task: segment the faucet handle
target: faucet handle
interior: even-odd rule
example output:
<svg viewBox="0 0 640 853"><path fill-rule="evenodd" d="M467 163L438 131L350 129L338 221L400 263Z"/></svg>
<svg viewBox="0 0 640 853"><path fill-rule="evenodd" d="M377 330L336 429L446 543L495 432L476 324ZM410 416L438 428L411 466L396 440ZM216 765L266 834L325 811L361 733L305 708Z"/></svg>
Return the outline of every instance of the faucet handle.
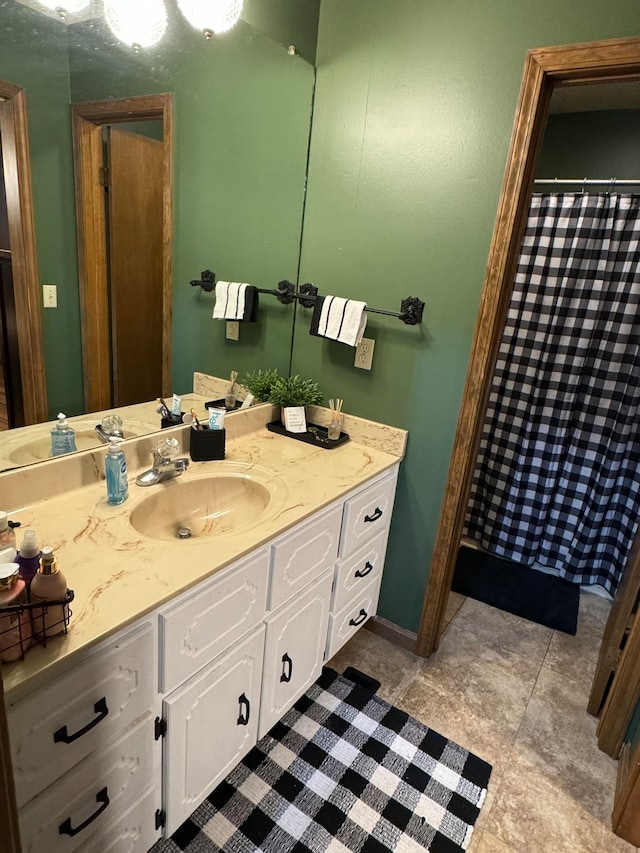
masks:
<svg viewBox="0 0 640 853"><path fill-rule="evenodd" d="M170 437L172 438L164 438L160 440L153 451L154 459L160 461L168 461L174 458L178 453L180 449L180 445L176 438Z"/></svg>

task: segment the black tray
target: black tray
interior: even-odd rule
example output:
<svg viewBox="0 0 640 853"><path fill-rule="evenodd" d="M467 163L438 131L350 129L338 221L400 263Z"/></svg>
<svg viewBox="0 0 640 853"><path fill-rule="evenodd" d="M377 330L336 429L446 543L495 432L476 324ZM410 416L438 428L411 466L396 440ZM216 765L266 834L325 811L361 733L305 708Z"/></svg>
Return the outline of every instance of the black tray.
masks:
<svg viewBox="0 0 640 853"><path fill-rule="evenodd" d="M349 435L342 431L339 438L335 440L329 440L327 427L311 424L307 424L307 431L304 433L296 433L287 431L280 421L275 421L267 424L267 429L272 432L328 450L334 449L343 444L349 440Z"/></svg>
<svg viewBox="0 0 640 853"><path fill-rule="evenodd" d="M224 408L228 411L233 411L239 409L243 403L237 399L233 408L227 408L225 405L225 398L220 398L222 399L208 401L204 403L205 410L210 407L217 408Z"/></svg>

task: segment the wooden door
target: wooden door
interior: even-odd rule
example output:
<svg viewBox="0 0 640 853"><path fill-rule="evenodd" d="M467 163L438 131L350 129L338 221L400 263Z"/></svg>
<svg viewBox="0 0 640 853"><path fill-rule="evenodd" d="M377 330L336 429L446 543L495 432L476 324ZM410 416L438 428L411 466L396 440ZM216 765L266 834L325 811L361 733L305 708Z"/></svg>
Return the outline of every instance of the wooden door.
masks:
<svg viewBox="0 0 640 853"><path fill-rule="evenodd" d="M161 394L162 384L163 265L163 142L119 129L112 126L107 128L109 264L113 385L113 404L117 407L153 399Z"/></svg>

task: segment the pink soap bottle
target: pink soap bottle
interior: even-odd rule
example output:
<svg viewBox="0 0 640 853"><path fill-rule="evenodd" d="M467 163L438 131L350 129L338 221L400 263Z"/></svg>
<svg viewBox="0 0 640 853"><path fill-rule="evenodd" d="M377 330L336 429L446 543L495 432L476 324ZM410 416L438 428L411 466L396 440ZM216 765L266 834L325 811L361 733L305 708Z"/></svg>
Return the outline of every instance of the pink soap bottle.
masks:
<svg viewBox="0 0 640 853"><path fill-rule="evenodd" d="M9 611L0 609L0 661L9 662L22 658L31 638L31 631L29 615L26 610ZM0 608L5 608L23 604L27 602L26 583L19 576L19 566L15 563L0 564Z"/></svg>
<svg viewBox="0 0 640 853"><path fill-rule="evenodd" d="M41 566L31 582L30 591L31 604L44 604L48 602L64 600L67 594L67 583L65 577L59 570L56 558L51 547L44 547L42 551ZM42 609L36 607L32 612L32 621L33 633L39 641L65 631L68 620L68 604L59 604L50 604Z"/></svg>

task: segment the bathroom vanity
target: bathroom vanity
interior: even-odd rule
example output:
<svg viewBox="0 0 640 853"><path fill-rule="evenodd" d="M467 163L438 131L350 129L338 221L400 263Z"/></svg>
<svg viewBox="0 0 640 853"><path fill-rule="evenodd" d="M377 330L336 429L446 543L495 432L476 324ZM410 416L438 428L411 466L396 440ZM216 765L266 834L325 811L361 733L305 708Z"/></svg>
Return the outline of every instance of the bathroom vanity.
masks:
<svg viewBox="0 0 640 853"><path fill-rule="evenodd" d="M107 506L100 474L101 453L90 452L3 474L22 498L10 516L37 529L42 542L53 544L75 598L69 633L27 653L24 661L2 667L23 846L24 851L145 851L163 834L171 834L318 676L323 664L376 612L399 464L406 442L406 432L349 417L344 425L353 440L331 451L268 432L265 424L274 416L269 406L229 416L225 461L193 464L178 480L144 489L131 486L131 499L119 507ZM268 490L269 499L228 524L226 532L208 531L188 540L168 539L161 519L142 536L131 521L156 490L163 490L171 507L199 479L221 496L234 480ZM131 479L146 465L153 436L127 444ZM69 488L60 494L54 484L66 477ZM152 509L159 517L166 507L162 499ZM188 428L174 431L187 443Z"/></svg>

